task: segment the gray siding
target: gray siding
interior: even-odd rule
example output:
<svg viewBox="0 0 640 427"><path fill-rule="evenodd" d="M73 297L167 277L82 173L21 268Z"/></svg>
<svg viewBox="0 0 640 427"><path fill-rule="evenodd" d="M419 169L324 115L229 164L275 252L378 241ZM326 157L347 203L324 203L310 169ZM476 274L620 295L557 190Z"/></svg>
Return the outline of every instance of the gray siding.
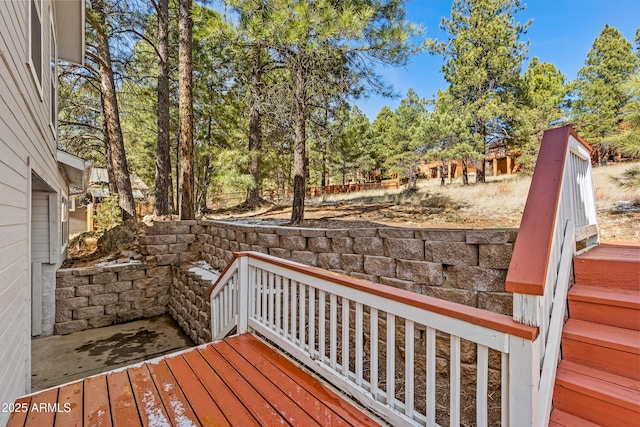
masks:
<svg viewBox="0 0 640 427"><path fill-rule="evenodd" d="M69 211L69 234L71 235L88 231L87 216L87 206L76 206L75 211Z"/></svg>
<svg viewBox="0 0 640 427"><path fill-rule="evenodd" d="M43 60L42 91L37 87L27 63L28 51L28 10L30 2L22 0L0 1L0 344L0 402L11 403L18 397L30 391L30 371L31 289L30 244L31 194L32 172L36 174L56 192L59 202L61 195L67 194L67 184L59 172L56 160L56 141L50 125L50 22L50 1L45 1L42 13L42 46L44 53ZM60 239L59 213L57 209L53 214L58 218L51 236ZM0 412L0 426L7 422L9 414ZM55 261L60 258L59 245L56 253L52 254Z"/></svg>
<svg viewBox="0 0 640 427"><path fill-rule="evenodd" d="M50 258L50 242L49 219L49 193L38 191L32 193L31 226L32 226L31 235L31 261L48 263Z"/></svg>

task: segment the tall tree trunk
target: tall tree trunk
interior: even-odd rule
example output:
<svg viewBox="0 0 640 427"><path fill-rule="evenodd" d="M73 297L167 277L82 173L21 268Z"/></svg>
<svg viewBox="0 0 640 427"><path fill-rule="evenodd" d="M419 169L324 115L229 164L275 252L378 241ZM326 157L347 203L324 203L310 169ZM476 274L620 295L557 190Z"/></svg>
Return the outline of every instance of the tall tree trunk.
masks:
<svg viewBox="0 0 640 427"><path fill-rule="evenodd" d="M112 163L114 180L118 193L118 198L123 220L136 220L135 202L133 196L130 177L127 164L126 155L121 127L110 51L109 46L109 37L107 33L104 5L103 0L90 0L92 10L87 14L91 25L96 30L97 42L96 52L99 59L99 65L98 72L100 77L101 99L107 137L111 156L106 161Z"/></svg>
<svg viewBox="0 0 640 427"><path fill-rule="evenodd" d="M180 145L180 191L179 206L180 218L186 220L195 219L193 166L194 162L193 153L194 148L193 139L193 103L192 80L192 23L191 10L192 0L179 0L179 103L180 131L179 135Z"/></svg>
<svg viewBox="0 0 640 427"><path fill-rule="evenodd" d="M480 160L476 162L476 183L486 183L486 134L487 136L486 126L481 122L477 122L476 127L482 137L482 146L477 148L482 148L482 154Z"/></svg>
<svg viewBox="0 0 640 427"><path fill-rule="evenodd" d="M486 160L483 156L479 161L476 162L476 183L486 183Z"/></svg>
<svg viewBox="0 0 640 427"><path fill-rule="evenodd" d="M262 137L261 132L261 114L260 107L262 95L261 81L263 72L261 59L262 49L259 45L252 48L252 59L250 85L249 127L249 141L248 145L249 157L249 173L252 177L254 182L254 186L248 190L246 202L247 208L254 209L259 206L261 201L260 192L260 171L259 156L261 148Z"/></svg>
<svg viewBox="0 0 640 427"><path fill-rule="evenodd" d="M158 74L157 97L157 133L156 162L154 215L166 215L170 214L169 199L169 193L171 166L170 153L170 144L169 131L170 121L169 70L168 62L169 50L169 31L168 0L158 0L157 16L158 24Z"/></svg>
<svg viewBox="0 0 640 427"><path fill-rule="evenodd" d="M468 179L468 171L467 160L463 158L462 161L462 169L463 185L467 185L469 184Z"/></svg>
<svg viewBox="0 0 640 427"><path fill-rule="evenodd" d="M303 58L298 58L295 72L295 134L294 157L294 194L292 206L291 225L300 225L304 218L305 188L306 156L306 84L307 75Z"/></svg>
<svg viewBox="0 0 640 427"><path fill-rule="evenodd" d="M104 123L104 133L105 137L104 141L105 149L105 163L106 167L108 184L109 192L117 194L116 182L114 173L113 168L113 163L109 160L112 158L111 151L111 144L109 143L108 132L106 127L106 123Z"/></svg>

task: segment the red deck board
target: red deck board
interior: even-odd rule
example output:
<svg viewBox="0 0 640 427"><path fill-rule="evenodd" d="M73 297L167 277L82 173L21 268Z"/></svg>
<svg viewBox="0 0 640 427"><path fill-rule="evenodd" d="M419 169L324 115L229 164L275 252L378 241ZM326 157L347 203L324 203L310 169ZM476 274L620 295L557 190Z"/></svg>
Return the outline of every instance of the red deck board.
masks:
<svg viewBox="0 0 640 427"><path fill-rule="evenodd" d="M244 334L227 340L245 356L253 361L252 353L259 354L263 360L275 366L285 375L305 389L324 407L336 414L336 419L327 417L320 423L332 425L339 425L345 422L349 425L379 425L375 421L364 414L324 385L321 381L305 373L291 361L261 341L248 334Z"/></svg>
<svg viewBox="0 0 640 427"><path fill-rule="evenodd" d="M12 427L37 426L100 426L194 425L212 426L229 425L251 426L256 425L321 425L328 426L351 425L379 425L372 419L285 357L250 334L214 343L171 356L99 375L18 399L17 403L26 403L30 408L41 403L57 404L58 412L46 411L12 414L8 425Z"/></svg>
<svg viewBox="0 0 640 427"><path fill-rule="evenodd" d="M286 425L287 421L274 409L270 403L270 397L266 398L255 390L249 381L241 375L215 350L213 346L209 346L199 350L203 356L216 372L233 392L237 398L239 398L261 425Z"/></svg>
<svg viewBox="0 0 640 427"><path fill-rule="evenodd" d="M203 426L221 426L230 425L228 421L220 409L181 355L165 359L168 366L171 371L198 419Z"/></svg>
<svg viewBox="0 0 640 427"><path fill-rule="evenodd" d="M101 376L89 377L84 380L84 397L83 401L84 417L84 425L91 426L95 426L108 427L112 425L111 421L110 404L108 398L108 392L106 376L100 375Z"/></svg>
<svg viewBox="0 0 640 427"><path fill-rule="evenodd" d="M251 383L254 388L266 398L268 398L271 405L281 413L281 415L294 425L303 425L308 426L320 424L307 413L294 401L271 382L267 377L273 370L265 372L257 369L253 366L231 347L228 342L223 341L216 346L216 350L231 364L242 373L244 377L252 379Z"/></svg>
<svg viewBox="0 0 640 427"><path fill-rule="evenodd" d="M148 369L146 363L145 365L127 369L138 409L143 425L169 425L169 419Z"/></svg>
<svg viewBox="0 0 640 427"><path fill-rule="evenodd" d="M215 401L221 409L227 419L238 425L248 426L253 425L259 425L255 418L251 414L247 408L242 404L216 372L211 367L203 357L199 351L191 351L183 355L185 359L191 368L196 374L208 393Z"/></svg>
<svg viewBox="0 0 640 427"><path fill-rule="evenodd" d="M8 423L8 426L21 427L25 425L26 420L28 413L28 409L30 406L31 400L31 396L21 398L17 399L15 403L16 407L20 409L11 413Z"/></svg>
<svg viewBox="0 0 640 427"><path fill-rule="evenodd" d="M151 363L147 364L156 385L159 394L163 402L168 415L173 425L200 425L190 405L164 360L157 363Z"/></svg>
<svg viewBox="0 0 640 427"><path fill-rule="evenodd" d="M112 419L114 427L129 427L142 426L135 400L133 397L133 392L128 375L126 371L112 372L107 374L107 381L109 393L109 400L111 405Z"/></svg>
<svg viewBox="0 0 640 427"><path fill-rule="evenodd" d="M84 385L82 381L64 385L59 389L58 402L61 409L61 412L56 415L55 422L55 427L81 427L83 424L83 393Z"/></svg>
<svg viewBox="0 0 640 427"><path fill-rule="evenodd" d="M50 389L33 396L30 405L28 414L25 425L27 427L36 427L53 425L56 413L47 406L45 405L52 405L57 403L58 389Z"/></svg>

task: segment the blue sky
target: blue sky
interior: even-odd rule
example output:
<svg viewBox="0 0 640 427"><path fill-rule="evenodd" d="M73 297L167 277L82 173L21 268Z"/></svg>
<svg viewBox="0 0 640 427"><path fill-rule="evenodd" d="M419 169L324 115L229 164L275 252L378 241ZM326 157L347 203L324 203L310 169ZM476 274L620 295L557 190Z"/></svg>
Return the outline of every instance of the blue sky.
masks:
<svg viewBox="0 0 640 427"><path fill-rule="evenodd" d="M565 76L568 81L575 79L578 71L583 65L589 50L606 23L620 30L624 37L635 45L634 41L636 28L640 27L640 0L531 0L527 2L527 8L515 16L519 22L534 21L522 39L530 41L528 57L538 57L540 61L553 63ZM441 74L443 61L441 57L422 54L413 58L408 66L401 68L379 68L379 71L402 97L412 87L422 97L432 97L438 90L448 87ZM449 17L452 0L413 0L407 6L407 19L413 22L424 26L426 37L443 39L447 36L438 29L442 16ZM400 97L393 99L372 95L367 99L362 99L355 102L372 122L385 104L394 109L399 105Z"/></svg>

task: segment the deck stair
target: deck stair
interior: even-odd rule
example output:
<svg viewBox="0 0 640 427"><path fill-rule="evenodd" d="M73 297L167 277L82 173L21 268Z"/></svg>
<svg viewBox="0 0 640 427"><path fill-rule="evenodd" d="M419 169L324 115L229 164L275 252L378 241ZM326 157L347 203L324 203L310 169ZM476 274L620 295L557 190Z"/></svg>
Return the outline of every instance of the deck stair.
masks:
<svg viewBox="0 0 640 427"><path fill-rule="evenodd" d="M575 285L568 292L568 319L563 328L561 346L562 361L558 365L553 400L554 409L550 419L550 426L600 425L605 426L640 426L640 244L602 244L574 258Z"/></svg>

